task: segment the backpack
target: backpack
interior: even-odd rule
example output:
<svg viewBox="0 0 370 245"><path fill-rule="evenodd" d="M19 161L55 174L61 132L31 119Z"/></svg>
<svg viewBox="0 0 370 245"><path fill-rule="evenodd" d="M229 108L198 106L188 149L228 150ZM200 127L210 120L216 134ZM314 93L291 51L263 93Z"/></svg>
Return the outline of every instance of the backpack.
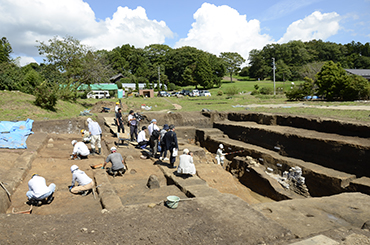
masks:
<svg viewBox="0 0 370 245"><path fill-rule="evenodd" d="M160 136L160 132L157 130L153 130L152 135L154 138L158 138Z"/></svg>

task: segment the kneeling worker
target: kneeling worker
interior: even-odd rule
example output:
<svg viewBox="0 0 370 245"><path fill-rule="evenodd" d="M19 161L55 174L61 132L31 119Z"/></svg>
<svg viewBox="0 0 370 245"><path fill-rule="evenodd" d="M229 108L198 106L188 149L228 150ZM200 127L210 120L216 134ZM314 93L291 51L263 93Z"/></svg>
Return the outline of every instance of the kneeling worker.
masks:
<svg viewBox="0 0 370 245"><path fill-rule="evenodd" d="M53 182L48 186L47 187L45 179L37 174L33 174L31 178L28 183L29 190L26 194L27 198L29 199L28 204L32 205L36 205L38 206L42 204L42 203L46 203L48 204L52 202L54 198L53 196L56 186Z"/></svg>
<svg viewBox="0 0 370 245"><path fill-rule="evenodd" d="M91 141L91 137L89 131L82 129L81 132L82 138L82 142L86 143L90 143Z"/></svg>
<svg viewBox="0 0 370 245"><path fill-rule="evenodd" d="M102 167L103 170L108 163L109 162L111 162L112 166L111 168L107 168L107 173L114 176L119 175L117 174L122 175L125 173L126 169L126 168L123 163L124 161L122 155L119 153L117 151L115 147L111 147L111 154L109 154L105 161L104 165Z"/></svg>
<svg viewBox="0 0 370 245"><path fill-rule="evenodd" d="M192 175L196 174L196 170L193 159L193 153L189 152L188 148L183 150L183 155L180 155L179 160L179 165L177 171L178 174L183 174Z"/></svg>
<svg viewBox="0 0 370 245"><path fill-rule="evenodd" d="M77 140L72 140L73 150L71 158L73 160L78 159L76 160L82 159L86 159L90 153L89 149L88 148L85 144L86 143L80 142L75 141Z"/></svg>
<svg viewBox="0 0 370 245"><path fill-rule="evenodd" d="M88 194L94 186L94 182L92 180L84 171L80 170L79 169L77 165L73 165L71 166L72 178L72 183L69 189L73 194L81 194L84 196ZM78 186L75 186L76 180L78 184Z"/></svg>

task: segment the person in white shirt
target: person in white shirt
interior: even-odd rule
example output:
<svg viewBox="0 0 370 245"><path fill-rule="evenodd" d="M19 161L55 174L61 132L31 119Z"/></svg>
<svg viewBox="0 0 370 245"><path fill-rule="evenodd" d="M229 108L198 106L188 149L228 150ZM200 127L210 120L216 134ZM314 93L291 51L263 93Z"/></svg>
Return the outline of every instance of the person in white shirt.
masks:
<svg viewBox="0 0 370 245"><path fill-rule="evenodd" d="M90 118L88 118L87 121L89 130L91 137L91 144L92 154L96 154L94 153L101 154L101 137L102 131L100 125L96 122L94 121ZM95 149L95 142L98 148L98 152L96 152Z"/></svg>
<svg viewBox="0 0 370 245"><path fill-rule="evenodd" d="M178 174L182 174L193 175L196 173L196 169L193 160L193 153L189 152L189 150L188 149L184 149L183 152L183 154L179 156L179 165L177 171Z"/></svg>
<svg viewBox="0 0 370 245"><path fill-rule="evenodd" d="M115 109L115 113L119 112L118 111L119 106L119 102L116 102Z"/></svg>
<svg viewBox="0 0 370 245"><path fill-rule="evenodd" d="M157 121L156 119L152 119L151 123L148 127L149 138L151 151L152 151L153 157L156 157L158 149L158 144L160 136L160 130L158 126L157 125Z"/></svg>
<svg viewBox="0 0 370 245"><path fill-rule="evenodd" d="M72 142L73 150L71 158L74 160L77 159L86 159L90 153L89 149L88 148L85 143L81 142L77 142L77 140L72 140Z"/></svg>
<svg viewBox="0 0 370 245"><path fill-rule="evenodd" d="M31 178L28 183L29 190L26 194L29 200L29 204L34 205L41 205L45 200L47 204L51 203L54 198L53 199L53 194L55 191L56 185L52 182L48 187L46 184L45 178L42 177L37 174L33 174Z"/></svg>
<svg viewBox="0 0 370 245"><path fill-rule="evenodd" d="M81 132L83 139L81 140L85 143L90 143L91 139L91 137L89 131L82 129Z"/></svg>
<svg viewBox="0 0 370 245"><path fill-rule="evenodd" d="M216 157L215 157L217 161L217 164L220 165L220 164L223 165L225 157L224 158L225 154L223 152L223 148L224 148L223 144L220 144L216 154Z"/></svg>
<svg viewBox="0 0 370 245"><path fill-rule="evenodd" d="M135 114L133 110L130 110L129 113L128 117L128 121L130 128L130 133L131 141L133 141L138 138L137 129L138 122L134 115Z"/></svg>
<svg viewBox="0 0 370 245"><path fill-rule="evenodd" d="M94 187L94 183L90 177L83 171L79 169L77 165L72 165L70 169L71 169L72 177L72 183L69 189L73 194L78 194L87 195ZM75 186L75 185L77 181L78 185Z"/></svg>
<svg viewBox="0 0 370 245"><path fill-rule="evenodd" d="M148 145L148 141L146 137L146 133L147 127L145 126L143 126L142 129L138 135L137 140L139 147L141 147L143 149Z"/></svg>

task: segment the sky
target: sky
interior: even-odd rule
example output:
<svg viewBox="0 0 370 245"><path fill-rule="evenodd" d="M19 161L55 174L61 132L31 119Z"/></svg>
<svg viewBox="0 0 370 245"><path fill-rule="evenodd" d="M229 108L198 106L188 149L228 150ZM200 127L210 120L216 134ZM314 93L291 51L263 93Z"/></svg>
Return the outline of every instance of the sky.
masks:
<svg viewBox="0 0 370 245"><path fill-rule="evenodd" d="M40 41L46 43L55 36L59 38L70 36L78 40L96 50L111 50L127 43L141 49L150 44L165 44L173 48L178 48L184 46L191 46L218 55L222 52L237 52L248 61L249 52L253 49L262 49L265 45L275 43L286 43L292 40L309 41L315 39L331 42L345 44L355 41L364 44L370 41L370 0L252 0L211 0L207 1L189 0L185 1L175 0L137 0L133 1L118 0L0 0L0 37L6 37L13 49L12 58L19 57L19 64L23 66L31 62L43 62L44 57L39 56L37 46Z"/></svg>

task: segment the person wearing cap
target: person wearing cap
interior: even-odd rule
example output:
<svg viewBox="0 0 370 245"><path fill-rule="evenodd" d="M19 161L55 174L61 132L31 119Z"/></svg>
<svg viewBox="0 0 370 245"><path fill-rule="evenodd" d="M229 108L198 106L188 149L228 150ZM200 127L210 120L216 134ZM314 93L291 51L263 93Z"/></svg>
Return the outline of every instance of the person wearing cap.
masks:
<svg viewBox="0 0 370 245"><path fill-rule="evenodd" d="M91 139L91 137L89 131L83 129L80 131L82 135L82 142L86 143L90 143Z"/></svg>
<svg viewBox="0 0 370 245"><path fill-rule="evenodd" d="M147 127L145 126L143 126L142 129L138 135L137 140L138 145L143 149L147 146L149 142L146 137L146 133Z"/></svg>
<svg viewBox="0 0 370 245"><path fill-rule="evenodd" d="M126 169L125 165L124 164L124 160L121 154L117 152L116 148L115 147L111 147L111 154L108 155L104 163L102 167L103 170L108 163L109 162L111 162L111 168L107 168L107 173L114 176L118 175L122 175L125 173Z"/></svg>
<svg viewBox="0 0 370 245"><path fill-rule="evenodd" d="M137 129L137 120L134 115L134 111L132 110L129 111L128 119L128 123L130 127L130 133L131 141L133 141L138 138ZM135 135L135 139L134 137Z"/></svg>
<svg viewBox="0 0 370 245"><path fill-rule="evenodd" d="M76 165L72 165L70 169L72 174L72 182L70 187L69 185L69 189L71 193L76 194L81 194L85 196L86 195L94 188L94 183L90 177ZM78 185L75 186L76 182Z"/></svg>
<svg viewBox="0 0 370 245"><path fill-rule="evenodd" d="M217 164L220 165L220 164L223 165L225 157L224 158L225 154L223 152L224 147L223 144L220 144L218 149L216 153L216 157L215 157L217 161Z"/></svg>
<svg viewBox="0 0 370 245"><path fill-rule="evenodd" d="M179 156L179 165L177 171L178 174L194 175L196 172L195 166L193 160L193 153L191 153L188 149L184 149L183 152L183 154Z"/></svg>
<svg viewBox="0 0 370 245"><path fill-rule="evenodd" d="M157 125L157 121L156 119L152 119L151 123L148 127L149 139L150 143L150 147L152 151L153 155L153 157L156 157L158 149L158 144L160 136L160 130L158 126Z"/></svg>
<svg viewBox="0 0 370 245"><path fill-rule="evenodd" d="M117 113L119 108L119 102L116 102L115 109L115 113Z"/></svg>
<svg viewBox="0 0 370 245"><path fill-rule="evenodd" d="M122 133L126 132L124 131L124 127L123 122L121 111L121 108L118 108L118 110L115 115L115 117L117 128L117 132L120 133L121 131L122 128Z"/></svg>
<svg viewBox="0 0 370 245"><path fill-rule="evenodd" d="M167 156L167 152L166 145L164 139L165 134L168 132L169 128L168 124L165 124L160 132L161 136L160 134L160 142L161 150L159 159L162 160L170 160L165 156ZM162 157L163 154L163 159Z"/></svg>
<svg viewBox="0 0 370 245"><path fill-rule="evenodd" d="M101 154L101 137L102 131L100 125L96 122L94 121L90 118L87 119L87 120L89 131L91 135L91 146L92 154L96 154L94 153ZM96 152L95 149L95 144L96 144L98 148L98 152Z"/></svg>
<svg viewBox="0 0 370 245"><path fill-rule="evenodd" d="M51 203L53 199L54 199L53 194L55 191L56 185L52 182L48 187L46 184L45 178L42 177L37 174L33 174L31 178L28 183L29 190L26 194L29 200L28 199L28 204L40 206L43 203Z"/></svg>
<svg viewBox="0 0 370 245"><path fill-rule="evenodd" d="M77 140L72 140L71 145L72 143L73 148L72 157L71 155L72 160L77 159L86 159L90 153L89 149L88 148L85 143L81 142L77 142Z"/></svg>
<svg viewBox="0 0 370 245"><path fill-rule="evenodd" d="M174 150L178 151L178 145L177 136L175 132L175 127L173 124L169 126L169 131L165 134L164 138L165 144L166 149L170 151L170 166L171 168L175 168L174 164L176 160L176 156L174 156Z"/></svg>

